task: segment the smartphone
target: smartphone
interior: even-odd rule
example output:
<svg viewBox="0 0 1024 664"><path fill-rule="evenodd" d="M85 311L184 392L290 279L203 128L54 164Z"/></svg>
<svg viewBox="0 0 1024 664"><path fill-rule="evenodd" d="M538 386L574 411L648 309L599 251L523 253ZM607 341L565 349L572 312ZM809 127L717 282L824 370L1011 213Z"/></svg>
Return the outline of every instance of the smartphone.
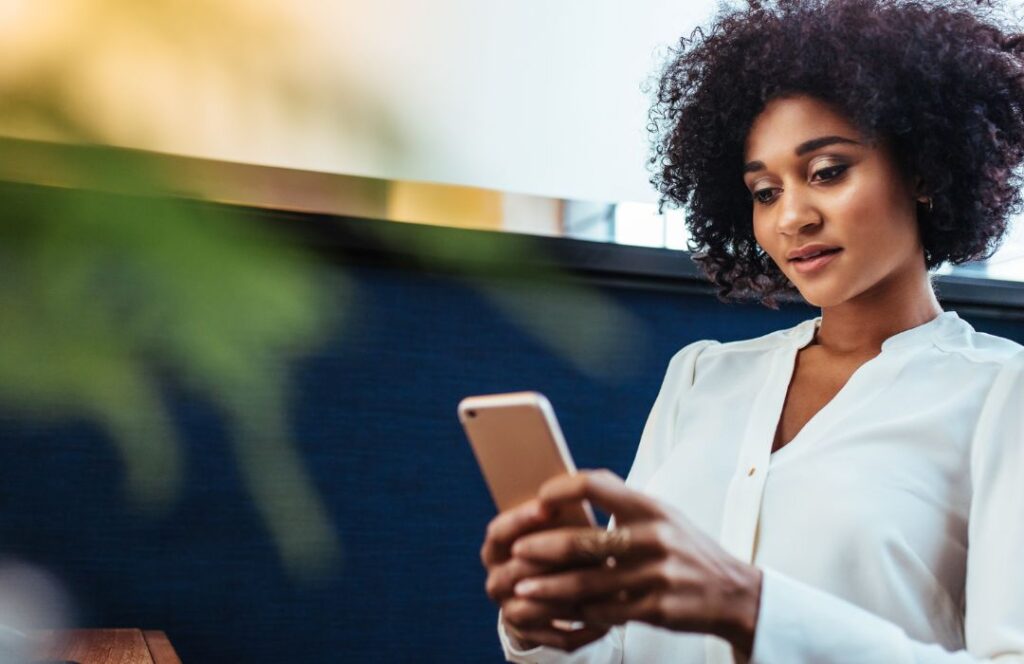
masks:
<svg viewBox="0 0 1024 664"><path fill-rule="evenodd" d="M467 397L458 405L458 415L498 510L505 511L536 497L541 486L548 480L559 475L576 473L576 469L550 403L545 396L537 392L518 392ZM597 525L589 502L582 502L567 506L554 516L557 525L589 527Z"/></svg>

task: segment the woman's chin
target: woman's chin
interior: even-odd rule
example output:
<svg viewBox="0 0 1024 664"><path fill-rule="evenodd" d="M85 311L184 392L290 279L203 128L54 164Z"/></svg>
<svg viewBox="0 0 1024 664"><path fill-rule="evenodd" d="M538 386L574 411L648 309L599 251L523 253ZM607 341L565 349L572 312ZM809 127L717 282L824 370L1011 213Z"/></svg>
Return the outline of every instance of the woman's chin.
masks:
<svg viewBox="0 0 1024 664"><path fill-rule="evenodd" d="M806 285L802 286L798 283L796 286L798 291L804 300L810 305L817 308L827 308L835 306L845 301L848 297L846 293L834 288L826 288L824 284Z"/></svg>

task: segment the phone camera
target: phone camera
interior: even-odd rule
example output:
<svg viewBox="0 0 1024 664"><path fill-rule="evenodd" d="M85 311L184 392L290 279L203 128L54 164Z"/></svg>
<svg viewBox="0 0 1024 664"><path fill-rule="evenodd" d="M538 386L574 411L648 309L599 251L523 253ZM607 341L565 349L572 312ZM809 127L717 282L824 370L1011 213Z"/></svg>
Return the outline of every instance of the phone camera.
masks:
<svg viewBox="0 0 1024 664"><path fill-rule="evenodd" d="M468 410L467 412L467 416L471 418L475 418L476 416L476 411L474 410Z"/></svg>

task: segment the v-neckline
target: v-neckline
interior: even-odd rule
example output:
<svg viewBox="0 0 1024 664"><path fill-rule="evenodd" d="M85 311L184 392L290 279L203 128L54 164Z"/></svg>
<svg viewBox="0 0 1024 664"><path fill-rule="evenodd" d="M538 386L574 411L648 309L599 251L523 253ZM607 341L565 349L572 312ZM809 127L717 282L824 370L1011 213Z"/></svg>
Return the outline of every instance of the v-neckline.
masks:
<svg viewBox="0 0 1024 664"><path fill-rule="evenodd" d="M818 426L817 421L827 418L830 411L836 409L833 404L844 399L844 393L849 392L849 387L868 365L872 363L881 355L881 351L863 362L851 373L836 393L813 414L800 428L789 441L775 449L775 444L782 421L789 393L796 375L796 367L800 351L807 347L810 342L792 350L789 365L788 377L784 395L775 420L776 425L772 435L771 450L770 455L774 457L785 449L791 446L805 436L806 431Z"/></svg>
<svg viewBox="0 0 1024 664"><path fill-rule="evenodd" d="M856 384L860 382L860 377L874 365L886 349L889 339L884 343L879 353L861 364L854 370L836 393L810 417L789 441L775 450L775 441L784 411L787 397L796 373L796 365L799 352L812 343L820 326L821 317L806 321L798 330L798 336L794 343L788 346L784 361L785 367L783 373L782 397L773 410L772 425L769 444L769 461L790 455L794 446L799 447L803 440L811 436L815 431L827 426L834 411L852 398L851 391L856 396ZM905 334L910 329L891 338Z"/></svg>
<svg viewBox="0 0 1024 664"><path fill-rule="evenodd" d="M856 384L862 382L861 376L879 364L879 360L889 351L908 348L917 342L939 333L943 326L953 327L960 319L954 311L945 311L929 321L891 336L882 343L880 352L857 367L836 394L815 413L787 443L774 450L775 439L784 409L787 396L795 374L797 355L812 342L821 323L820 317L805 321L791 330L794 334L791 341L777 357L784 365L765 389L774 389L781 382L782 395L780 400L775 392L776 402L769 411L773 415L768 426L773 426L768 437L769 461L792 454L792 449L816 431L828 426L836 409L857 396ZM880 390L887 382L884 376L879 376L875 381ZM862 394L863 399L871 396L871 390Z"/></svg>

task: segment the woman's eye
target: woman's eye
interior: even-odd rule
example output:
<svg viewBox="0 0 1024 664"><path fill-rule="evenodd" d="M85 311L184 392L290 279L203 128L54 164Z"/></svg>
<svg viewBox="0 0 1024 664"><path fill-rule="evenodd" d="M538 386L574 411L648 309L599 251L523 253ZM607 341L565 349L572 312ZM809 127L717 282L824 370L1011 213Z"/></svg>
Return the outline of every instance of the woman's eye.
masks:
<svg viewBox="0 0 1024 664"><path fill-rule="evenodd" d="M752 196L755 202L760 204L767 205L773 201L775 189L773 188L763 188L753 192Z"/></svg>
<svg viewBox="0 0 1024 664"><path fill-rule="evenodd" d="M843 164L832 165L814 172L811 179L828 181L836 178L843 174L847 169L849 165Z"/></svg>

